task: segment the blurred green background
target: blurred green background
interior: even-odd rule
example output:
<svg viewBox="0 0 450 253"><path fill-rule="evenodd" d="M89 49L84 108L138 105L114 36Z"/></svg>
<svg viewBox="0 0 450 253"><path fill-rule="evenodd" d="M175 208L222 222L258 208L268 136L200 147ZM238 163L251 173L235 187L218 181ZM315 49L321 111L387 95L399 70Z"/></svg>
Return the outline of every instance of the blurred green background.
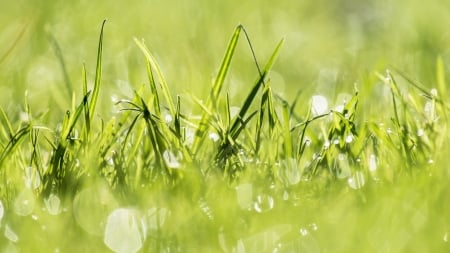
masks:
<svg viewBox="0 0 450 253"><path fill-rule="evenodd" d="M129 96L146 81L142 56L133 41L133 37L142 38L158 59L174 94L192 93L201 98L206 97L212 79L219 65L227 43L235 26L242 23L248 31L259 61L262 65L280 38L286 38L286 43L272 74L272 85L275 92L291 101L298 90L302 90L307 98L313 93L323 93L328 96L335 96L337 91L352 92L354 83L359 84L373 71L383 72L387 67L396 67L428 86L433 86L436 57L441 55L445 63L449 58L450 34L450 3L446 1L402 1L380 0L358 1L350 0L330 1L326 0L308 1L281 0L277 1L190 1L129 1L125 2L89 1L1 1L0 21L0 73L1 83L0 106L11 111L17 111L27 89L31 108L45 110L50 106L64 110L70 106L71 101L68 86L80 96L81 92L81 64L86 63L89 81L93 79L99 30L103 19L107 19L104 48L103 103L104 113L111 110L111 95L120 98ZM241 38L226 89L232 97L244 93L246 85L250 86L257 73L248 45ZM65 65L67 76L60 65L62 59Z"/></svg>

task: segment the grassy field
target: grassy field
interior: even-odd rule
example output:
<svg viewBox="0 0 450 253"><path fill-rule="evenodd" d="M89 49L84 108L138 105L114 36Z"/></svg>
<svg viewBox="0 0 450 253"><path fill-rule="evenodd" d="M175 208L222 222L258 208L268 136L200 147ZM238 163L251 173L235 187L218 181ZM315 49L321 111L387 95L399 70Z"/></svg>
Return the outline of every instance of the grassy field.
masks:
<svg viewBox="0 0 450 253"><path fill-rule="evenodd" d="M2 11L0 18L0 225L0 252L381 252L449 252L450 192L448 163L450 132L448 128L450 103L448 89L450 59L449 4L438 0L432 2L375 0L361 2L352 0L301 2L292 0L268 1L132 1L125 4L51 1L46 2L19 0L13 3L0 0Z"/></svg>

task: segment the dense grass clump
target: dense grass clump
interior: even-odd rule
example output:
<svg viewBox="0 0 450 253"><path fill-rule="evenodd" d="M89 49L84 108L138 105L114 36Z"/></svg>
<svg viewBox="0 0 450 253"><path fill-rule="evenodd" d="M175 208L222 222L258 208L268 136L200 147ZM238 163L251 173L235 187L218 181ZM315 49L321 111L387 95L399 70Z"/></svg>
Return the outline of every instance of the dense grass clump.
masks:
<svg viewBox="0 0 450 253"><path fill-rule="evenodd" d="M292 101L275 92L272 86L271 71L282 49L284 40L278 42L264 64L258 59L246 30L240 25L235 28L219 68L206 97L190 94L186 96L172 94L161 67L143 40L135 39L136 48L141 50L145 64L140 68L148 80L130 97L119 98L110 106L118 109L114 116L108 118L97 114L97 107L105 85L102 81L103 73L104 21L100 34L93 85L89 88L88 71L83 65L82 72L81 97L72 90L72 107L63 114L56 126L46 121L46 114L36 114L25 98L21 117L10 115L2 109L0 115L0 225L5 236L0 238L3 249L80 252L85 250L127 252L219 252L421 252L426 251L443 252L448 248L449 208L446 198L448 172L445 168L449 137L447 114L449 110L444 60L437 58L434 83L423 85L398 69L370 72L349 90L342 90L334 103L320 93L306 100L301 95L302 89L289 91L297 94ZM235 101L225 89L239 42L245 45L252 56L255 80L240 88L242 100ZM194 105L196 109L186 108L185 104Z"/></svg>

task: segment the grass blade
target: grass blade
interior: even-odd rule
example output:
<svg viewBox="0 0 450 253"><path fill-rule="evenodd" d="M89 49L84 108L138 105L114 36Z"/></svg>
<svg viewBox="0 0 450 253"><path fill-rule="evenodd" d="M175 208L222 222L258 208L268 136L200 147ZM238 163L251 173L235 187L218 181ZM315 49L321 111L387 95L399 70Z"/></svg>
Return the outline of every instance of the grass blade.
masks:
<svg viewBox="0 0 450 253"><path fill-rule="evenodd" d="M102 63L103 43L103 37L104 27L106 20L104 20L102 24L99 40L98 47L97 57L96 72L95 77L94 88L92 94L91 102L89 108L89 115L90 121L92 121L96 105L98 99L102 73Z"/></svg>
<svg viewBox="0 0 450 253"><path fill-rule="evenodd" d="M152 88L151 86L152 92L156 92L156 85L154 79L154 77L151 70L153 69L156 71L156 75L159 79L162 92L165 99L168 104L169 111L171 115L175 115L176 111L174 102L170 94L168 86L163 74L159 65L144 43L135 38L134 37L134 41L144 54L149 64L147 68L147 70L149 77L150 81L150 85L154 85L153 86Z"/></svg>
<svg viewBox="0 0 450 253"><path fill-rule="evenodd" d="M261 86L263 86L265 82L265 78L272 67L279 53L281 48L284 43L284 39L282 39L277 45L277 46L269 59L269 60L262 71L262 73L256 81L255 84L245 100L244 103L239 112L238 118L243 119L255 98L257 93ZM236 119L233 124L231 128L232 133L237 130L239 125L240 121Z"/></svg>
<svg viewBox="0 0 450 253"><path fill-rule="evenodd" d="M212 88L211 93L206 106L209 110L216 101L221 90L230 66L232 58L234 54L242 27L241 25L237 26L229 43L223 59L218 73ZM199 123L199 125L196 131L195 138L192 148L193 155L197 153L198 149L203 141L209 126L209 113L203 113L202 117Z"/></svg>

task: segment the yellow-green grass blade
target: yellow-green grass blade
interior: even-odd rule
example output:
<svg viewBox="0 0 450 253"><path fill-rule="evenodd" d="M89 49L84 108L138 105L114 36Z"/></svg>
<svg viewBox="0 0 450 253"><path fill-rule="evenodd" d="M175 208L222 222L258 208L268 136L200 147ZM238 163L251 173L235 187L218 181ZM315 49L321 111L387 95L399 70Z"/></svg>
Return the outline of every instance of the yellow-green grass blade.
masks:
<svg viewBox="0 0 450 253"><path fill-rule="evenodd" d="M104 20L102 24L101 30L99 38L97 57L96 70L94 85L94 90L93 88L92 96L89 108L89 116L91 123L93 118L99 94L100 87L101 83L102 71L102 63L103 45L103 41L104 27L106 20Z"/></svg>
<svg viewBox="0 0 450 253"><path fill-rule="evenodd" d="M219 94L222 88L232 60L242 27L240 25L236 27L232 37L229 42L223 59L218 73L216 77L209 97L206 105L207 111L210 111L217 100ZM204 137L209 127L210 114L205 111L202 116L195 134L194 142L192 146L192 151L195 155L205 138Z"/></svg>
<svg viewBox="0 0 450 253"><path fill-rule="evenodd" d="M159 78L161 90L166 101L168 105L169 111L171 115L175 115L176 111L174 102L170 94L168 86L164 76L159 65L154 57L150 52L145 44L141 41L134 37L134 41L143 53L146 59L150 63L147 65L147 69L150 81L151 88L152 92L156 92L156 86L152 72L153 68L156 72L156 76Z"/></svg>
<svg viewBox="0 0 450 253"><path fill-rule="evenodd" d="M264 68L263 67L262 73L257 79L252 89L245 99L244 103L239 112L238 116L239 117L235 119L230 131L231 133L235 132L238 128L241 121L244 118L252 103L255 100L258 90L264 85L266 76L271 69L276 59L279 54L281 48L284 43L284 39L282 39L277 45L275 49Z"/></svg>

